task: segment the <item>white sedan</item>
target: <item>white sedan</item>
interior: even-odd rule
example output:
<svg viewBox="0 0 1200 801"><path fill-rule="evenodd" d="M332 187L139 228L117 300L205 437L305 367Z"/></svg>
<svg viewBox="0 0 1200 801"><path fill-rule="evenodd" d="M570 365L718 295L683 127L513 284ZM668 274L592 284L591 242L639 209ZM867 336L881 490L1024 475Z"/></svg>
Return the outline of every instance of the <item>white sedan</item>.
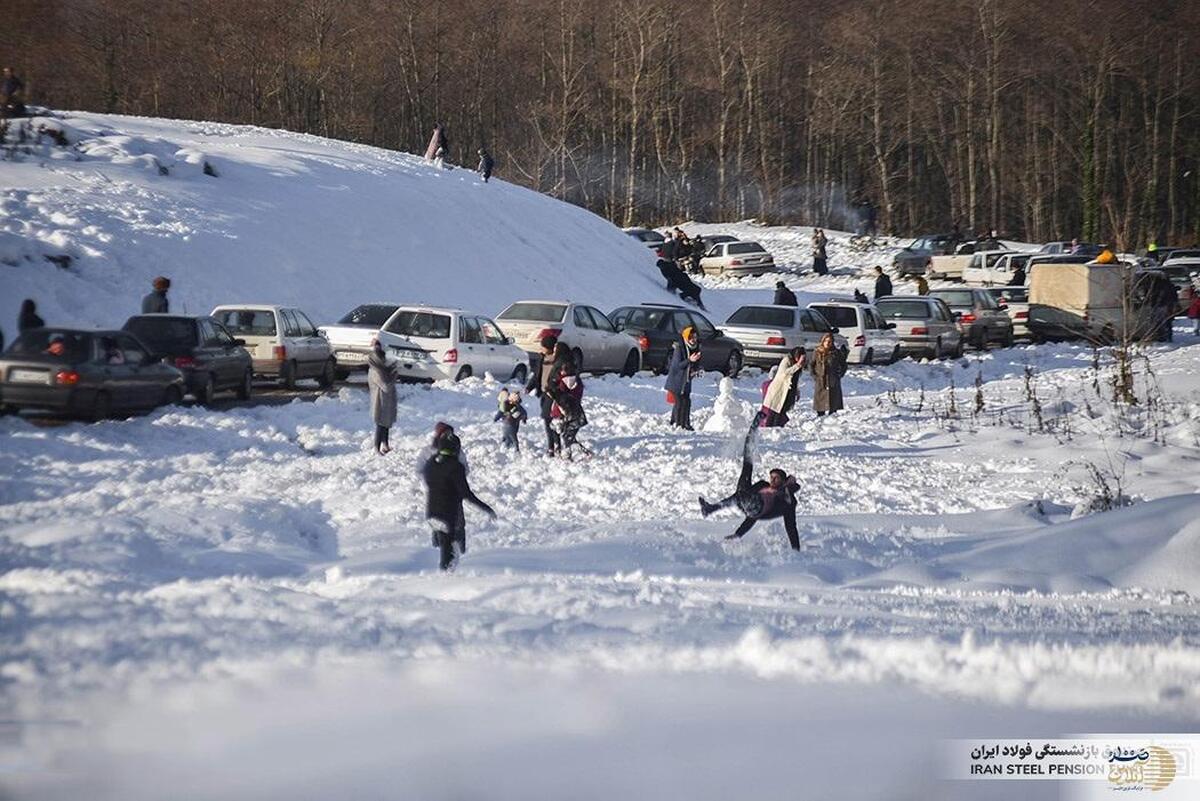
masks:
<svg viewBox="0 0 1200 801"><path fill-rule="evenodd" d="M737 277L775 272L776 268L772 255L756 242L735 241L719 243L713 246L699 262L705 275L730 276Z"/></svg>

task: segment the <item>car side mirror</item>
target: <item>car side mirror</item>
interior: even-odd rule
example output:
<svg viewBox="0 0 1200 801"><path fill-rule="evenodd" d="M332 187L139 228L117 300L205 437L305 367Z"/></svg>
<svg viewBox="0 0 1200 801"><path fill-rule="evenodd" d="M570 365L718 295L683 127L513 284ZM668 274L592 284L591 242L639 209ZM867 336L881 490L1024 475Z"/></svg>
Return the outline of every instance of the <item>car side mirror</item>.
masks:
<svg viewBox="0 0 1200 801"><path fill-rule="evenodd" d="M504 338L504 345L515 345L515 340L512 336L508 336Z"/></svg>
<svg viewBox="0 0 1200 801"><path fill-rule="evenodd" d="M897 324L893 323L888 322L890 323L885 323L885 327L890 330L893 329L897 329Z"/></svg>

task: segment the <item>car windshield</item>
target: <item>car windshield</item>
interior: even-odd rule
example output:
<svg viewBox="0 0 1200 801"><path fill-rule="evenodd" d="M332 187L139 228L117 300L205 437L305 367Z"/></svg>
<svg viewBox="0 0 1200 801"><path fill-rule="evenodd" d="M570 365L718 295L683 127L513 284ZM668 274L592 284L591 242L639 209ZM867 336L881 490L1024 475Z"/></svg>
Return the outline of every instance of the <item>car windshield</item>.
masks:
<svg viewBox="0 0 1200 801"><path fill-rule="evenodd" d="M153 350L161 352L176 353L195 348L198 342L197 327L193 319L165 317L132 317L125 323L124 330L132 333Z"/></svg>
<svg viewBox="0 0 1200 801"><path fill-rule="evenodd" d="M728 244L726 251L727 255L744 254L764 252L764 248L756 242L735 242Z"/></svg>
<svg viewBox="0 0 1200 801"><path fill-rule="evenodd" d="M451 318L447 315L428 312L400 310L386 326L386 331L400 336L439 339L450 338Z"/></svg>
<svg viewBox="0 0 1200 801"><path fill-rule="evenodd" d="M542 303L521 302L512 305L499 315L499 319L515 321L548 322L562 322L568 307L562 304Z"/></svg>
<svg viewBox="0 0 1200 801"><path fill-rule="evenodd" d="M381 327L399 306L383 304L363 304L350 311L338 321L338 325L371 327L376 328Z"/></svg>
<svg viewBox="0 0 1200 801"><path fill-rule="evenodd" d="M974 306L974 300L973 293L969 290L940 290L932 294L944 301L948 306L955 307L970 307Z"/></svg>
<svg viewBox="0 0 1200 801"><path fill-rule="evenodd" d="M738 325L752 327L783 328L790 328L794 326L794 311L789 308L763 307L756 306L744 306L733 313L725 322L729 325Z"/></svg>
<svg viewBox="0 0 1200 801"><path fill-rule="evenodd" d="M810 307L817 310L832 326L840 328L854 328L858 327L857 309L850 307L826 305L817 305Z"/></svg>
<svg viewBox="0 0 1200 801"><path fill-rule="evenodd" d="M928 305L922 301L882 300L877 303L878 310L884 317L894 319L928 319L931 315Z"/></svg>
<svg viewBox="0 0 1200 801"><path fill-rule="evenodd" d="M274 336L277 332L275 316L274 312L269 310L257 310L227 309L218 311L214 316L231 334L245 336Z"/></svg>
<svg viewBox="0 0 1200 801"><path fill-rule="evenodd" d="M89 352L89 335L76 332L40 328L23 333L14 341L5 354L7 357L26 358L32 357L42 360L65 363L71 363L87 361Z"/></svg>
<svg viewBox="0 0 1200 801"><path fill-rule="evenodd" d="M623 314L620 326L621 329L635 329L652 330L657 329L667 312L660 309L654 309L634 308Z"/></svg>

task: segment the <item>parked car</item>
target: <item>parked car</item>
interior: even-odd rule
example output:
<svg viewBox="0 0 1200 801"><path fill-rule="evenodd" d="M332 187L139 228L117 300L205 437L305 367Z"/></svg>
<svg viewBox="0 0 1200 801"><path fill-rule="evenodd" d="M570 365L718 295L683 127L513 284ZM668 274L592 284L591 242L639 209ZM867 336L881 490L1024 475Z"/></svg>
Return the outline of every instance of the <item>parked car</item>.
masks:
<svg viewBox="0 0 1200 801"><path fill-rule="evenodd" d="M705 275L730 276L740 277L750 275L759 275L776 270L773 256L757 242L732 241L717 244L711 247L699 262Z"/></svg>
<svg viewBox="0 0 1200 801"><path fill-rule="evenodd" d="M640 242L646 245L651 251L656 251L664 244L665 238L662 234L655 230L641 227L631 227L622 229L625 233Z"/></svg>
<svg viewBox="0 0 1200 801"><path fill-rule="evenodd" d="M807 308L817 311L848 342L847 362L869 365L893 363L900 358L899 338L895 332L896 325L885 320L873 305L834 299L828 301L812 303Z"/></svg>
<svg viewBox="0 0 1200 801"><path fill-rule="evenodd" d="M553 301L532 300L513 303L498 315L497 319L513 337L516 345L529 353L540 353L540 342L545 336L552 335L569 346L578 368L595 373L618 372L622 375L634 375L641 367L640 347L636 338L618 330L604 313L593 307L568 301Z"/></svg>
<svg viewBox="0 0 1200 801"><path fill-rule="evenodd" d="M380 343L402 362L402 377L423 380L451 379L457 381L468 377L489 374L502 381L512 379L524 382L529 370L528 354L516 345L491 319L456 308L400 306L384 324L378 335ZM421 361L407 351L415 348L424 352L430 357Z"/></svg>
<svg viewBox="0 0 1200 801"><path fill-rule="evenodd" d="M947 255L952 253L957 241L952 234L941 234L922 237L913 240L894 256L892 268L896 275L901 276L911 275L916 276L924 275L933 256Z"/></svg>
<svg viewBox="0 0 1200 801"><path fill-rule="evenodd" d="M1147 293L1134 291L1137 287L1130 280L1129 265L1119 262L1104 265L1092 262L1085 264L1040 264L1034 267L1030 283L1028 327L1033 340L1084 339L1094 342L1110 343L1126 335L1136 339L1151 333L1157 321L1154 309L1139 302Z"/></svg>
<svg viewBox="0 0 1200 801"><path fill-rule="evenodd" d="M335 376L337 380L345 380L353 371L365 371L367 358L371 350L371 344L384 324L399 307L399 303L370 303L357 306L333 324L319 326L318 331L330 344L335 360Z"/></svg>
<svg viewBox="0 0 1200 801"><path fill-rule="evenodd" d="M775 366L783 356L796 346L811 354L825 333L833 333L836 346L844 350L848 347L846 339L817 310L787 306L765 305L745 305L731 314L723 327L725 334L742 344L745 364L766 368Z"/></svg>
<svg viewBox="0 0 1200 801"><path fill-rule="evenodd" d="M973 286L990 286L998 284L1008 284L1017 268L1025 268L1032 254L1009 251L976 252L962 272L963 282Z"/></svg>
<svg viewBox="0 0 1200 801"><path fill-rule="evenodd" d="M965 339L953 313L943 300L931 295L921 296L889 296L876 301L875 306L884 319L896 325L895 331L899 338L901 353L905 355L924 356L939 359L949 356L960 357L963 353Z"/></svg>
<svg viewBox="0 0 1200 801"><path fill-rule="evenodd" d="M1196 294L1196 288L1200 283L1200 256L1195 257L1172 257L1156 268L1169 279L1177 291L1180 305L1179 311L1180 315L1189 307Z"/></svg>
<svg viewBox="0 0 1200 801"><path fill-rule="evenodd" d="M279 380L286 388L294 389L298 380L314 377L322 388L329 388L335 380L336 364L330 344L301 309L272 305L241 304L216 306L210 315L233 336L242 340L251 357L255 375Z"/></svg>
<svg viewBox="0 0 1200 801"><path fill-rule="evenodd" d="M706 251L719 244L739 241L737 237L726 234L711 234L709 235L704 235L700 237L706 247Z"/></svg>
<svg viewBox="0 0 1200 801"><path fill-rule="evenodd" d="M234 338L220 323L210 316L192 316L169 314L146 314L129 317L122 329L135 335L157 359L165 359L182 372L187 390L202 404L210 404L218 391L233 390L239 399L248 399L252 393L253 365L250 355L243 346L244 340Z"/></svg>
<svg viewBox="0 0 1200 801"><path fill-rule="evenodd" d="M161 361L132 334L124 331L90 331L61 328L39 328L23 332L0 357L0 406L13 410L43 409L101 420L119 412L132 412L180 402L185 391L184 378L179 370Z"/></svg>
<svg viewBox="0 0 1200 801"><path fill-rule="evenodd" d="M986 290L1003 310L1008 314L1013 325L1013 337L1020 339L1028 339L1030 335L1028 324L1029 302L1028 304L1029 290L1027 286L1009 286L990 287Z"/></svg>
<svg viewBox="0 0 1200 801"><path fill-rule="evenodd" d="M1011 346L1014 338L1013 324L1007 313L986 290L974 288L940 289L932 291L930 295L944 301L951 311L959 315L958 321L962 329L966 342L980 349L986 349L988 343L999 343L1006 347Z"/></svg>
<svg viewBox="0 0 1200 801"><path fill-rule="evenodd" d="M1162 265L1179 260L1193 260L1200 259L1200 248L1174 248L1158 263Z"/></svg>
<svg viewBox="0 0 1200 801"><path fill-rule="evenodd" d="M927 272L928 277L933 278L953 280L962 280L964 271L971 263L976 253L991 252L1009 252L1006 248L996 240L989 239L964 242L958 245L953 255L932 256Z"/></svg>
<svg viewBox="0 0 1200 801"><path fill-rule="evenodd" d="M1107 246L1093 243L1081 242L1073 247L1072 242L1068 241L1057 241L1043 244L1037 252L1042 254L1065 255L1078 255L1095 256L1100 254Z"/></svg>
<svg viewBox="0 0 1200 801"><path fill-rule="evenodd" d="M609 317L618 329L636 338L641 352L641 364L656 372L665 372L668 366L672 345L678 341L684 328L691 326L696 329L702 349L701 363L702 369L718 371L732 377L739 373L744 363L742 347L737 341L718 329L701 313L683 306L647 303L637 306L624 306L613 311Z"/></svg>

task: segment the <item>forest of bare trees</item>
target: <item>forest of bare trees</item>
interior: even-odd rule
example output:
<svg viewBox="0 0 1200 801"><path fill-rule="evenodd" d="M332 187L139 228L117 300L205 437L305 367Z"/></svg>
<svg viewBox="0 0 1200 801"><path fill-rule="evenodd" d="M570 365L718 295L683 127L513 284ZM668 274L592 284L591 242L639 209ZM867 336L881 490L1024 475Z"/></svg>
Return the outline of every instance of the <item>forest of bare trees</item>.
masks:
<svg viewBox="0 0 1200 801"><path fill-rule="evenodd" d="M477 146L491 148L499 176L587 207L621 224L748 218L843 227L856 201L876 204L882 229L897 232L992 228L1029 242L1076 236L1131 248L1150 242L1190 242L1200 237L1200 6L1196 1L1074 0L1055 4L1022 0L460 0L448 4L406 0L8 0L0 38L0 57L26 80L30 101L58 108L250 123L420 152L436 120L449 128L451 161L473 166Z"/></svg>

